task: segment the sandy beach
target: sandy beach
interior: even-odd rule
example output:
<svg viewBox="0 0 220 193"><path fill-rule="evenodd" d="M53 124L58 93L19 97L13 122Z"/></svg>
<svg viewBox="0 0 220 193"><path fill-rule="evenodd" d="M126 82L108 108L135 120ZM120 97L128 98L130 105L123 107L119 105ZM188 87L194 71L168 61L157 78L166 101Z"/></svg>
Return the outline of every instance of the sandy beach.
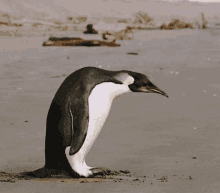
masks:
<svg viewBox="0 0 220 193"><path fill-rule="evenodd" d="M111 48L95 47L42 47L43 42L49 38L45 36L6 38L0 38L0 109L0 156L0 171L10 173L16 173L38 169L44 165L44 144L46 125L46 118L49 106L56 91L65 78L72 72L82 67L93 66L111 70L117 70L126 69L147 74L154 83L169 95L169 99L157 94L147 94L133 93L122 96L114 101L110 114L102 131L87 157L88 166L105 167L116 171L128 169L131 173L122 177L116 176L112 179L65 179L55 180L45 179L19 180L14 183L6 182L0 182L0 192L4 193L21 192L98 192L117 192L194 193L217 193L220 189L220 154L219 147L220 135L219 131L220 125L220 78L220 31L211 29L201 30L186 29L171 31L135 31L133 41L118 41L122 47ZM91 37L78 32L71 35L90 39ZM102 35L92 35L93 39L100 39ZM137 53L137 55L127 55L128 52Z"/></svg>

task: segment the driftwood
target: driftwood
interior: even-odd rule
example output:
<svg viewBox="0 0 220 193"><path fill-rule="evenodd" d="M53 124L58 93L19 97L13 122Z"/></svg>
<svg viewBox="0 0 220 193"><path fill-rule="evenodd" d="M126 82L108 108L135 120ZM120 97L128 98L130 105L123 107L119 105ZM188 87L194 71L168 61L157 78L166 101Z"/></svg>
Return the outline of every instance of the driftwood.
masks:
<svg viewBox="0 0 220 193"><path fill-rule="evenodd" d="M77 40L84 40L82 38L74 37L60 37L62 38L58 37L51 37L47 40L54 41L64 41Z"/></svg>
<svg viewBox="0 0 220 193"><path fill-rule="evenodd" d="M118 32L111 33L107 31L102 34L102 36L104 40L108 40L114 42L117 40L132 40L133 38L133 32L131 27L127 26L126 29L122 30Z"/></svg>
<svg viewBox="0 0 220 193"><path fill-rule="evenodd" d="M61 37L63 38L55 37L50 37L48 40L43 43L43 46L85 46L89 47L93 46L108 47L117 47L121 45L114 42L105 41L95 40L85 40L81 38Z"/></svg>
<svg viewBox="0 0 220 193"><path fill-rule="evenodd" d="M202 20L202 29L208 28L207 27L208 22L205 20L205 17L203 11L201 14Z"/></svg>
<svg viewBox="0 0 220 193"><path fill-rule="evenodd" d="M178 29L189 28L194 29L193 25L190 23L180 22L179 19L176 19L174 20L167 25L163 24L161 25L160 29L165 30Z"/></svg>
<svg viewBox="0 0 220 193"><path fill-rule="evenodd" d="M134 24L145 24L145 25L153 21L153 18L152 18L146 13L139 11L139 12L135 14L135 19Z"/></svg>

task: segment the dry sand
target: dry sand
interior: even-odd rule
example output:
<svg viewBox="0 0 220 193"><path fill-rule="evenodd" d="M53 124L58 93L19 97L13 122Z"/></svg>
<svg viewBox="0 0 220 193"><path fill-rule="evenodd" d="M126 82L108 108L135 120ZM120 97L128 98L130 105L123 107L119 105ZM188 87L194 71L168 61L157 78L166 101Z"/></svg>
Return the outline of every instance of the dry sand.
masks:
<svg viewBox="0 0 220 193"><path fill-rule="evenodd" d="M42 47L42 43L49 37L24 37L0 39L0 106L1 110L0 115L0 171L10 173L16 173L38 169L44 165L44 145L46 117L49 106L55 93L65 77L75 70L85 66L94 66L112 70L128 69L147 74L155 84L166 92L170 97L169 99L156 94L148 94L132 93L118 98L113 105L105 126L87 157L87 162L89 166L105 167L115 170L129 170L131 174L121 177L116 176L112 179L102 179L98 178L88 179L45 179L19 180L14 183L6 182L0 182L0 192L4 193L21 192L108 192L115 192L196 193L216 193L220 191L220 150L220 136L219 132L220 124L220 81L219 77L220 71L220 30L205 30L151 31L136 31L134 41L119 42L123 45L117 48L59 47ZM138 53L138 55L128 55L127 52Z"/></svg>

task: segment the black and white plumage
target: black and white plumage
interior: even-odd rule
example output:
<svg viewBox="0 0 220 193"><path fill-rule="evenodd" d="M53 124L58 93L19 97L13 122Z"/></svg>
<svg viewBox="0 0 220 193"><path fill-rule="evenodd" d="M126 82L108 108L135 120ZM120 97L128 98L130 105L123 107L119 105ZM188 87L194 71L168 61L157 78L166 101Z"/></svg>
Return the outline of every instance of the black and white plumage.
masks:
<svg viewBox="0 0 220 193"><path fill-rule="evenodd" d="M87 177L93 174L92 167L87 166L85 159L102 128L108 116L113 100L120 95L131 92L156 93L169 97L165 92L161 90L150 81L147 76L143 74L125 70L119 71L110 71L94 67L86 67L78 70L69 75L64 81L56 93L50 107L47 118L46 136L45 145L45 162L44 171L47 171L41 176L49 175L49 170L72 170L81 176Z"/></svg>

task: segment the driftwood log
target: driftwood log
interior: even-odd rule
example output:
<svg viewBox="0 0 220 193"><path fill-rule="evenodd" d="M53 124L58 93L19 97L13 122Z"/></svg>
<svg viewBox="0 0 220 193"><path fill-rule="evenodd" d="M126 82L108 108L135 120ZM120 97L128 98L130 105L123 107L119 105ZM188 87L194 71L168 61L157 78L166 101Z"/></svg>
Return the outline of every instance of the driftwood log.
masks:
<svg viewBox="0 0 220 193"><path fill-rule="evenodd" d="M63 37L50 37L48 40L43 43L43 46L85 46L89 47L93 46L110 47L117 47L121 45L114 42L105 41L95 40L85 40L81 38Z"/></svg>
<svg viewBox="0 0 220 193"><path fill-rule="evenodd" d="M181 22L180 23L179 19L176 19L174 20L167 25L163 24L164 25L161 25L160 29L165 30L179 29L188 28L194 29L193 25L191 23Z"/></svg>

